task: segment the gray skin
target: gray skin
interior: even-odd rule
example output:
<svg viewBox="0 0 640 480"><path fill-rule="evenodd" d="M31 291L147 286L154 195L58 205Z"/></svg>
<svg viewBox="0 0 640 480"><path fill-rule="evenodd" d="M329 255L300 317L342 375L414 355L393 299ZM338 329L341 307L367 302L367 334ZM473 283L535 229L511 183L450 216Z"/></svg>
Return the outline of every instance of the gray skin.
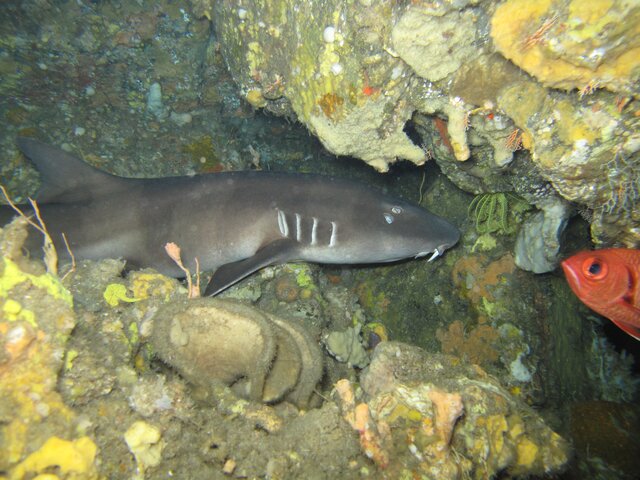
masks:
<svg viewBox="0 0 640 480"><path fill-rule="evenodd" d="M390 262L430 254L434 258L459 241L459 231L449 222L417 206L357 183L325 176L263 172L230 172L187 177L144 179L121 178L99 171L66 152L33 139L19 138L18 144L22 152L35 163L42 176L42 185L36 197L42 215L62 261L69 258L62 238L64 231L76 260L87 259L122 258L134 266L151 267L167 275L178 277L185 275L165 252L164 245L171 241L180 246L183 263L194 273L196 257L202 271L215 270L214 275L206 291L206 295L214 295L264 266L291 261L303 261L332 264L358 264Z"/></svg>

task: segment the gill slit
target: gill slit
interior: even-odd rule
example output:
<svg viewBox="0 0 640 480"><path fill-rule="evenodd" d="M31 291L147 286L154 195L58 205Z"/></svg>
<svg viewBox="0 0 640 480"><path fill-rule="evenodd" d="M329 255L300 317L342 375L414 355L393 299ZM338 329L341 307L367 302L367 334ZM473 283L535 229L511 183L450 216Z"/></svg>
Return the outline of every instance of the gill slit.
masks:
<svg viewBox="0 0 640 480"><path fill-rule="evenodd" d="M316 245L317 243L317 233L318 219L314 217L313 218L313 222L311 234L311 245Z"/></svg>
<svg viewBox="0 0 640 480"><path fill-rule="evenodd" d="M331 232L329 244L328 246L333 248L336 244L337 240L337 223L333 221L331 223Z"/></svg>
<svg viewBox="0 0 640 480"><path fill-rule="evenodd" d="M289 229L285 213L281 210L277 210L278 224L279 230L283 237L288 237L289 233Z"/></svg>

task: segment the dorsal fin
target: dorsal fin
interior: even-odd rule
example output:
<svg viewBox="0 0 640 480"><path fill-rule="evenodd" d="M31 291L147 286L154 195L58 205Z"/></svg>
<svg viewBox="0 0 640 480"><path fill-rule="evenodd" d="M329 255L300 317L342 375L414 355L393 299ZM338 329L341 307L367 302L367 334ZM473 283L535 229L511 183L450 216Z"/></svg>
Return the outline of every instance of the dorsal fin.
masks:
<svg viewBox="0 0 640 480"><path fill-rule="evenodd" d="M17 143L22 153L35 164L41 176L41 186L36 196L36 200L40 203L68 203L89 201L94 198L110 193L121 188L126 179L103 172L95 168L69 153L61 149L28 137L18 137Z"/></svg>

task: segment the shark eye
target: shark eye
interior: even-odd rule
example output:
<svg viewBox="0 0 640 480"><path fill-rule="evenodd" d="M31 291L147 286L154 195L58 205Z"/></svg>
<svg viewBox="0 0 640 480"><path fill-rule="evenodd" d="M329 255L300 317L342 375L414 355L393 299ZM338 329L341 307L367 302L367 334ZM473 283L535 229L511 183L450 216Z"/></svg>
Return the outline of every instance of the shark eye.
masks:
<svg viewBox="0 0 640 480"><path fill-rule="evenodd" d="M397 214L401 214L403 211L402 207L398 206L393 206L391 209L392 213Z"/></svg>
<svg viewBox="0 0 640 480"><path fill-rule="evenodd" d="M601 260L592 258L585 261L582 266L583 273L586 277L590 279L597 280L603 279L607 275L608 269L606 263L601 262Z"/></svg>
<svg viewBox="0 0 640 480"><path fill-rule="evenodd" d="M388 224L392 224L394 220L394 216L388 213L383 213L385 220Z"/></svg>

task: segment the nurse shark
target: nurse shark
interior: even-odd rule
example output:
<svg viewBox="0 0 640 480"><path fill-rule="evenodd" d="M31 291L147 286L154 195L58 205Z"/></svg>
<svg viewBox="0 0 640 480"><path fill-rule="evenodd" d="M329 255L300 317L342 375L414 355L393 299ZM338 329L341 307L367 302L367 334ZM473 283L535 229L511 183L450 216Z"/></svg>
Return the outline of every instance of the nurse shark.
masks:
<svg viewBox="0 0 640 480"><path fill-rule="evenodd" d="M179 277L185 274L166 253L165 245L172 241L181 248L184 265L194 273L197 259L201 270L215 271L204 295L215 295L247 276L268 265L297 261L327 264L359 264L384 263L430 255L431 261L458 242L459 230L447 221L418 206L355 182L321 175L244 171L149 179L119 177L100 171L65 151L33 139L20 137L18 147L35 165L40 172L42 184L35 198L61 261L70 260L63 233L76 260L86 259L123 258L129 265L153 268L166 275Z"/></svg>

